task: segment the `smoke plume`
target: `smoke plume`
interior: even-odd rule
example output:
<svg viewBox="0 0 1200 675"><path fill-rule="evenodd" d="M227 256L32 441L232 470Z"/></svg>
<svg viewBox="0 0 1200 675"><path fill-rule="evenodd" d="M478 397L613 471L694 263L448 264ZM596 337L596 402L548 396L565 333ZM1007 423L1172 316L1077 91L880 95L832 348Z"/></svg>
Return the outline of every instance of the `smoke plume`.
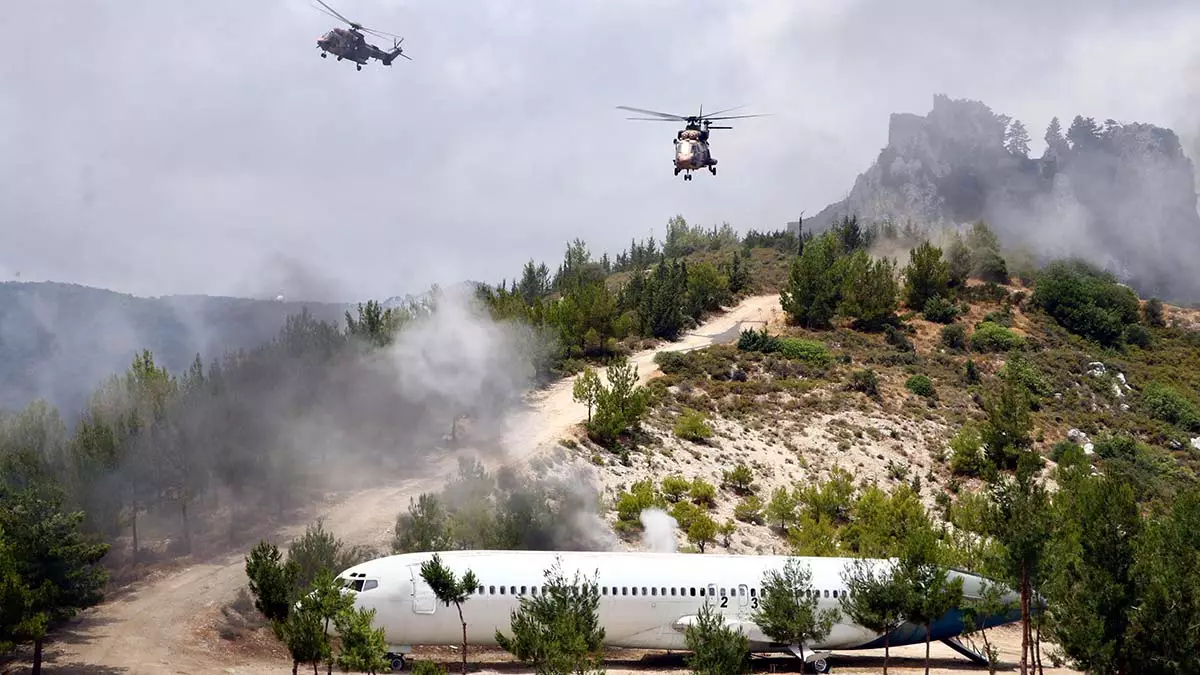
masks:
<svg viewBox="0 0 1200 675"><path fill-rule="evenodd" d="M643 544L653 552L673 553L677 551L676 540L677 520L663 510L656 508L650 508L642 511L639 517L644 529Z"/></svg>

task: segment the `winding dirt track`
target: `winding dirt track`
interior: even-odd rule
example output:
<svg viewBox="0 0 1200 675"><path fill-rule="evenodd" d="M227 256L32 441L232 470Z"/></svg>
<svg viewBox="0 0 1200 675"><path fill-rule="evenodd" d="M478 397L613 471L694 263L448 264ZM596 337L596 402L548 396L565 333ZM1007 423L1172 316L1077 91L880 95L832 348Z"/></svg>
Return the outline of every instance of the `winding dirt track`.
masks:
<svg viewBox="0 0 1200 675"><path fill-rule="evenodd" d="M47 641L45 672L50 673L179 673L200 674L217 673L246 674L290 672L290 662L236 657L209 628L214 618L246 585L243 550L222 559L161 573L137 584L132 590L84 613L79 619ZM347 542L369 544L388 551L395 516L407 506L410 497L440 488L446 475L456 469L456 456L449 455L426 476L397 479L393 485L353 493L338 504L313 514L325 518L326 528ZM573 401L571 377L529 397L529 406L513 416L505 436L506 458L491 465L521 463L548 449L586 416L586 409ZM743 325L770 322L779 315L779 295L751 297L675 342L637 354L632 358L643 382L658 370L652 359L658 351L684 351L736 339ZM277 532L275 539L283 542L302 533L308 519ZM11 673L29 672L24 663Z"/></svg>

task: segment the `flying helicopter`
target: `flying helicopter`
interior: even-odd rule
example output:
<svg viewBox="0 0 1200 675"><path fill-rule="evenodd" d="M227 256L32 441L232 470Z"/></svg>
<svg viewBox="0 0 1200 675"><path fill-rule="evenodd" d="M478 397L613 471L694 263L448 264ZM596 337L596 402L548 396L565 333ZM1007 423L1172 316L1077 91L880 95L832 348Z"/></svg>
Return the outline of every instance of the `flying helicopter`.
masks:
<svg viewBox="0 0 1200 675"><path fill-rule="evenodd" d="M644 121L671 121L686 122L685 128L678 131L673 142L675 146L674 173L677 177L680 172L684 172L684 180L692 180L691 172L706 168L715 176L717 161L712 155L708 139L710 129L733 129L729 126L712 126L711 121L767 116L766 114L723 116L718 115L745 107L740 106L705 115L701 104L699 114L695 116L684 116L658 112L625 106L618 106L616 108L653 116L654 117L631 117L626 119Z"/></svg>
<svg viewBox="0 0 1200 675"><path fill-rule="evenodd" d="M350 26L349 30L339 27L331 29L317 40L317 47L322 50L320 56L325 59L329 53L334 54L338 61L348 59L356 63L356 68L360 71L369 58L379 59L385 66L389 66L398 55L411 60L403 51L401 45L403 37L367 28L356 22L351 22L322 0L316 0L325 8L315 7L320 11L344 22ZM392 37L394 42L392 51L386 51L366 42L363 32L380 37Z"/></svg>

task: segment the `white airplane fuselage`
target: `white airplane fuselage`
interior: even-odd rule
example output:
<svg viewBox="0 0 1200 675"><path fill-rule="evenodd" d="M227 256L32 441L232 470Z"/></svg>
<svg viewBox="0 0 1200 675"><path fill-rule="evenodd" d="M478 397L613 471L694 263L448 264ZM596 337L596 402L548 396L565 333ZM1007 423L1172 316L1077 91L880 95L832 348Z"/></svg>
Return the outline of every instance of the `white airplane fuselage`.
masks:
<svg viewBox="0 0 1200 675"><path fill-rule="evenodd" d="M775 643L753 623L752 614L759 606L764 576L769 570L782 570L788 556L621 552L441 551L442 563L459 577L470 568L480 584L462 606L469 645L495 646L495 631L510 635L511 613L519 608L521 596L540 592L545 582L544 572L560 560L563 577L570 583L577 571L600 586L598 617L606 632L605 647L686 650L684 630L706 602L747 635L752 652L784 651L788 646ZM420 565L434 555L430 552L386 556L344 570L339 578L364 590L356 592L355 606L376 609L374 626L383 628L389 646L456 645L462 642L462 627L456 607L439 602L421 576ZM819 595L819 609L838 608L846 587L841 575L851 558L797 557L811 572L811 586ZM856 624L844 612L824 641L804 645L806 650L845 650L881 648L884 635ZM933 624L932 640L953 638L963 631L961 610L953 610ZM926 628L906 623L890 634L890 646L923 643ZM951 570L951 577L963 577L965 598L978 597L982 577ZM1011 613L984 620L986 628L1020 619ZM878 559L874 564L885 567L892 563Z"/></svg>

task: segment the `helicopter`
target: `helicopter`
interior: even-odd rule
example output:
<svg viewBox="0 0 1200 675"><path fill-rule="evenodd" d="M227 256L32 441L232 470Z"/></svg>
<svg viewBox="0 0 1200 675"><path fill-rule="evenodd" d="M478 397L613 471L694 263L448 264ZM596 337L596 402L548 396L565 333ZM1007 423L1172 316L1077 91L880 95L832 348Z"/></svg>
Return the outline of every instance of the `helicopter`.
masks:
<svg viewBox="0 0 1200 675"><path fill-rule="evenodd" d="M684 116L658 112L625 106L618 106L616 108L653 116L654 117L632 117L626 119L645 121L677 121L686 122L686 127L678 132L673 142L675 146L674 173L677 177L683 171L685 181L692 181L692 172L706 168L715 176L717 160L712 156L708 140L710 129L731 129L731 126L711 126L712 121L766 116L765 114L726 116L717 116L744 107L740 106L705 115L701 104L699 114L695 116Z"/></svg>
<svg viewBox="0 0 1200 675"><path fill-rule="evenodd" d="M365 28L360 24L348 20L322 0L316 0L325 8L315 7L320 11L344 22L350 26L349 30L339 27L331 29L317 40L317 47L322 50L320 56L325 59L330 52L335 55L338 61L348 59L356 63L356 68L360 71L369 58L376 58L386 66L390 66L393 60L398 56L411 60L403 51L401 45L403 38L392 34ZM382 37L392 37L394 42L392 51L386 51L366 42L363 32Z"/></svg>

